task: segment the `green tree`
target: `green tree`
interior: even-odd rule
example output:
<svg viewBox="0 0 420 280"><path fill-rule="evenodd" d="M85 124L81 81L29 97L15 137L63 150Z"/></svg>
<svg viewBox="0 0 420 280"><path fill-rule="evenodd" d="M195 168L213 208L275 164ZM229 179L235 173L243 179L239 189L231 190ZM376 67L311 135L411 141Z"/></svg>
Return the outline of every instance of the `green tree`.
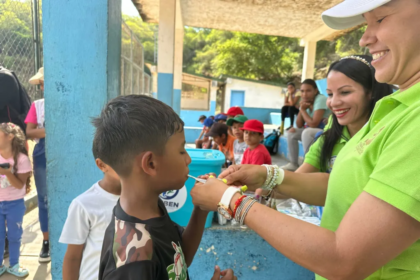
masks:
<svg viewBox="0 0 420 280"><path fill-rule="evenodd" d="M142 44L144 51L144 57L145 61L150 63L154 63L155 36L155 32L156 32L158 27L156 24L152 24L144 23L140 17L134 17L123 15L123 19L127 25L140 40Z"/></svg>

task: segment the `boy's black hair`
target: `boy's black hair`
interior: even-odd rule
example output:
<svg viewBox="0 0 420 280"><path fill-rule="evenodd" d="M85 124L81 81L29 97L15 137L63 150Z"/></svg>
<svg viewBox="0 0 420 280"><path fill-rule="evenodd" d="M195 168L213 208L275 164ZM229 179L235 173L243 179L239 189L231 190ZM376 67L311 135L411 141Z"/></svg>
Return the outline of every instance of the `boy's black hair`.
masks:
<svg viewBox="0 0 420 280"><path fill-rule="evenodd" d="M288 87L290 85L296 88L295 83L293 82L288 82L287 85Z"/></svg>
<svg viewBox="0 0 420 280"><path fill-rule="evenodd" d="M104 162L109 165L121 176L126 176L130 175L133 158L142 152L149 151L162 154L169 138L177 132L183 131L184 123L171 107L156 99L143 95L128 95L126 96L120 96L110 101L102 111L99 117L95 118L92 122L96 129L92 150L95 158L99 158Z"/></svg>

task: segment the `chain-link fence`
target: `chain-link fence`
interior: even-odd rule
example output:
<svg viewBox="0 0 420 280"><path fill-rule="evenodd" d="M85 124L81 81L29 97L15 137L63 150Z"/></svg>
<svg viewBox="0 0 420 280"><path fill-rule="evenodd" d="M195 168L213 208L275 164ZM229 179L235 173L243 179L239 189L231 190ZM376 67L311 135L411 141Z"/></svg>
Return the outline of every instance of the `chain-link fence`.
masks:
<svg viewBox="0 0 420 280"><path fill-rule="evenodd" d="M28 83L29 78L36 73L36 64L42 65L42 53L40 40L34 41L40 37L40 25L41 19L36 15L40 15L41 7L40 8L41 1L33 0L0 0L0 65L10 70L14 71L30 96L33 101L42 97L42 93L37 87L33 86ZM34 29L34 23L39 24ZM39 50L37 55L35 49ZM34 35L36 30L37 36ZM36 58L39 61L36 63Z"/></svg>
<svg viewBox="0 0 420 280"><path fill-rule="evenodd" d="M151 95L152 91L152 80L150 75L145 72L144 57L144 50L140 41L123 20L122 25L122 39L121 62L121 95L136 94L144 94Z"/></svg>

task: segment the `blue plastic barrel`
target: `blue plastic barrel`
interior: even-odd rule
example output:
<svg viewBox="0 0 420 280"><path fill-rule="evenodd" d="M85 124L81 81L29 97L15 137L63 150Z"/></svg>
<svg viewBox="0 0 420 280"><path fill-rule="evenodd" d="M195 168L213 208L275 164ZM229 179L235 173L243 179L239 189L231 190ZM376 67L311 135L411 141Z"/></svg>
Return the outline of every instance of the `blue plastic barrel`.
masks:
<svg viewBox="0 0 420 280"><path fill-rule="evenodd" d="M191 190L195 184L195 180L189 178L182 189L163 193L160 196L164 203L172 220L183 227L187 226L194 208L190 194ZM194 149L186 149L192 160L191 164L189 165L190 175L197 177L204 174L213 173L220 174L222 166L225 162L225 158L224 154L216 150ZM207 218L205 226L207 228L212 225L213 212L210 212Z"/></svg>

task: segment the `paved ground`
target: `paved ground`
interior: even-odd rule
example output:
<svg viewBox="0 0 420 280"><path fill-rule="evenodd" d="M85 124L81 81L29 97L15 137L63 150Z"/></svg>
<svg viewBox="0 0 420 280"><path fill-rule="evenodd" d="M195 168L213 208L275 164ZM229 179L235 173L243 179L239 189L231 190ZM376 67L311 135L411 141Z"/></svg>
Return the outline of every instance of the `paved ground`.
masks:
<svg viewBox="0 0 420 280"><path fill-rule="evenodd" d="M38 257L42 244L43 237L40 229L40 225L38 219L38 208L36 208L24 216L24 221L23 223L24 231L22 239L21 254L20 261L21 265L27 268L30 272L29 276L24 279L28 280L52 280L50 272L51 269L50 264L40 264L38 261ZM21 279L6 273L2 277L1 275L1 280L14 280ZM4 264L9 265L7 258Z"/></svg>

